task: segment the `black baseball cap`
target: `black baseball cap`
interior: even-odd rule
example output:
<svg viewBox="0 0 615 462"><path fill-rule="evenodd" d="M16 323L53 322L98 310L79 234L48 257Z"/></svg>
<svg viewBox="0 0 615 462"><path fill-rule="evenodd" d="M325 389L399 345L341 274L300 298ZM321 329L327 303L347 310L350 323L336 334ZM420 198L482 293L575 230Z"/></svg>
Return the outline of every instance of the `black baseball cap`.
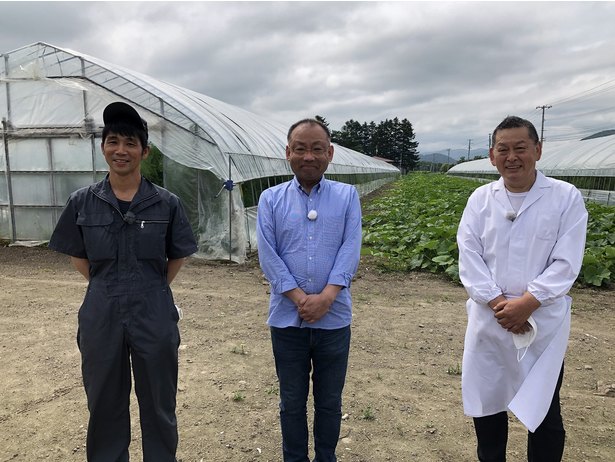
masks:
<svg viewBox="0 0 615 462"><path fill-rule="evenodd" d="M120 123L135 127L140 130L144 130L147 138L148 130L147 122L141 118L137 111L131 106L122 102L115 102L108 105L103 112L103 121L105 126Z"/></svg>

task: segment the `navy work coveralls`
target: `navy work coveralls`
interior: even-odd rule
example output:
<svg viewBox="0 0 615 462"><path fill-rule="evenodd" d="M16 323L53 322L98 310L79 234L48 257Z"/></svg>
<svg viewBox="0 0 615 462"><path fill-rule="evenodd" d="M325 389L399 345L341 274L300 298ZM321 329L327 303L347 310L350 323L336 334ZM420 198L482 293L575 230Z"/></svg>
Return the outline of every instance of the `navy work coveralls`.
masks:
<svg viewBox="0 0 615 462"><path fill-rule="evenodd" d="M177 323L178 315L166 277L167 260L187 257L197 250L196 242L182 205L177 196L143 178L127 212L123 215L107 177L100 182L72 193L52 235L49 247L74 257L88 259L90 264L90 281L84 301L79 311L77 341L82 357L82 373L90 415L87 439L87 457L90 462L128 462L128 448L131 434L129 406L131 386L131 361L140 412L144 461L174 462L178 438L175 410L178 372L178 350L180 339Z"/></svg>

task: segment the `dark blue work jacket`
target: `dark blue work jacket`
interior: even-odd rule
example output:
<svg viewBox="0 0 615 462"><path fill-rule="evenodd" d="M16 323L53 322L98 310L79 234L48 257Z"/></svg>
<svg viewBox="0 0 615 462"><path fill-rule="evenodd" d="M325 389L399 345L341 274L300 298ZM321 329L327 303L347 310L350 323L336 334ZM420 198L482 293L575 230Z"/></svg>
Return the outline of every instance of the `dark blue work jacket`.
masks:
<svg viewBox="0 0 615 462"><path fill-rule="evenodd" d="M90 264L90 280L125 283L154 283L166 280L167 260L183 258L196 252L197 247L194 236L179 198L165 189L157 186L142 177L139 189L135 195L127 212L122 214L117 200L112 191L107 174L105 179L93 185L79 189L71 194L56 226L49 243L51 249L79 258L87 259Z"/></svg>

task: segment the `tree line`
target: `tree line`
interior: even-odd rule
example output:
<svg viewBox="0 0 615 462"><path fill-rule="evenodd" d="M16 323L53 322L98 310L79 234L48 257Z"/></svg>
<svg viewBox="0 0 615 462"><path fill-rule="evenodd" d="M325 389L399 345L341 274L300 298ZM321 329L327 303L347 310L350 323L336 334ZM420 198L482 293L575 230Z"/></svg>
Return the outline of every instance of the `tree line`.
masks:
<svg viewBox="0 0 615 462"><path fill-rule="evenodd" d="M331 130L332 142L372 157L378 157L390 160L392 164L403 172L420 169L422 163L417 152L418 142L414 141L415 136L412 124L406 119L400 120L396 117L391 120L387 119L377 124L373 121L369 123L352 120L346 121L340 130ZM149 157L141 163L141 171L145 177L154 183L163 186L163 169L162 154L158 148L152 144ZM316 114L315 118L329 127L329 123L324 118Z"/></svg>
<svg viewBox="0 0 615 462"><path fill-rule="evenodd" d="M332 141L337 144L373 157L378 157L390 160L392 164L399 168L404 172L416 169L420 159L417 149L419 144L415 140L415 134L411 123L405 117L402 121L397 116L391 120L387 119L378 123L372 122L361 122L351 119L345 122L340 130L331 130ZM325 118L318 115L315 118L328 126L329 125Z"/></svg>

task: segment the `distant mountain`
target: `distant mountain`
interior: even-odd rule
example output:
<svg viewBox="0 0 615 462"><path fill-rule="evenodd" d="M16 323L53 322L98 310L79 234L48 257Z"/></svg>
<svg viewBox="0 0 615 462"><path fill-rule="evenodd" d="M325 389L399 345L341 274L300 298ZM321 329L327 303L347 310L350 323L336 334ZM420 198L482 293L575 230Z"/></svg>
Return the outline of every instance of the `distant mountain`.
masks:
<svg viewBox="0 0 615 462"><path fill-rule="evenodd" d="M456 163L462 156L467 160L468 151L463 149L451 149L449 158L448 150L431 152L429 153L423 153L419 155L422 161L442 164L443 163ZM478 157L487 157L489 152L488 149L482 148L469 151L471 159Z"/></svg>
<svg viewBox="0 0 615 462"><path fill-rule="evenodd" d="M455 159L451 156L449 159L447 153L443 154L436 152L428 154L420 154L419 156L421 161L439 164L450 163L456 163L458 159Z"/></svg>

